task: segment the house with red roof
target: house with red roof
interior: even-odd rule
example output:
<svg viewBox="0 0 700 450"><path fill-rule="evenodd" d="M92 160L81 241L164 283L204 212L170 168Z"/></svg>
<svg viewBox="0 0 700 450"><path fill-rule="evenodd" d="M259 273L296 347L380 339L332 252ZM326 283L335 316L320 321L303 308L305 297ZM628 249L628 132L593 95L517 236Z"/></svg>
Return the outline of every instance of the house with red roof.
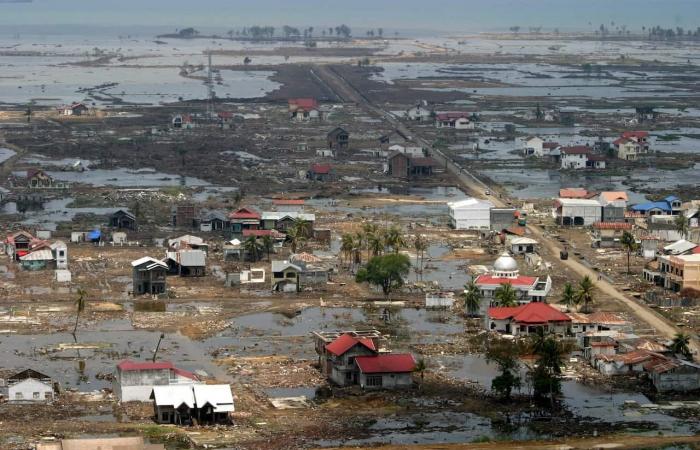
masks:
<svg viewBox="0 0 700 450"><path fill-rule="evenodd" d="M320 182L331 181L334 177L334 170L331 164L325 163L312 163L307 173L307 178L314 181L322 181Z"/></svg>
<svg viewBox="0 0 700 450"><path fill-rule="evenodd" d="M256 230L261 228L261 214L252 208L248 207L242 207L228 215L231 225L232 234L236 236L242 235L244 230Z"/></svg>
<svg viewBox="0 0 700 450"><path fill-rule="evenodd" d="M416 361L413 355L408 353L391 353L389 354L381 354L369 356L359 356L355 358L355 362L358 369L358 383L362 389L374 389L389 388L410 387L413 383L412 373L414 372L416 365Z"/></svg>
<svg viewBox="0 0 700 450"><path fill-rule="evenodd" d="M470 113L464 112L442 112L435 115L435 122L436 128L472 129L475 129L475 123L471 120L472 116Z"/></svg>
<svg viewBox="0 0 700 450"><path fill-rule="evenodd" d="M617 157L620 159L630 161L637 161L640 157L648 154L650 149L648 132L644 131L628 131L622 133L621 137L613 142L617 152Z"/></svg>
<svg viewBox="0 0 700 450"><path fill-rule="evenodd" d="M350 333L344 333L330 343L325 346L326 357L326 373L331 381L340 386L345 386L355 384L359 382L357 367L355 363L356 358L362 356L373 356L377 355L378 351L375 341L371 338L354 335Z"/></svg>
<svg viewBox="0 0 700 450"><path fill-rule="evenodd" d="M139 401L144 402L148 401L155 386L192 385L201 383L200 379L194 373L175 367L172 362L167 361L145 362L130 360L126 359L117 364L116 370L113 382L113 391L120 402Z"/></svg>
<svg viewBox="0 0 700 450"><path fill-rule="evenodd" d="M321 116L317 100L313 98L297 98L288 100L288 107L291 120L300 121L320 120Z"/></svg>
<svg viewBox="0 0 700 450"><path fill-rule="evenodd" d="M495 294L497 289L505 284L510 284L516 292L518 303L525 304L532 302L544 302L552 287L552 282L551 277L547 276L546 280L542 280L538 277L534 277L522 275L519 272L517 261L506 252L501 255L494 263L492 270L484 274L478 275L474 280L481 293L484 300L481 310L482 314L487 306L495 306Z"/></svg>
<svg viewBox="0 0 700 450"><path fill-rule="evenodd" d="M191 115L187 114L177 114L172 118L171 122L173 128L178 129L193 129L196 125L194 119Z"/></svg>
<svg viewBox="0 0 700 450"><path fill-rule="evenodd" d="M568 334L571 323L571 318L562 312L548 304L539 302L533 302L525 305L521 305L516 307L490 307L488 310L488 330L518 336L528 335L532 333L536 333L539 328L546 332L562 335Z"/></svg>

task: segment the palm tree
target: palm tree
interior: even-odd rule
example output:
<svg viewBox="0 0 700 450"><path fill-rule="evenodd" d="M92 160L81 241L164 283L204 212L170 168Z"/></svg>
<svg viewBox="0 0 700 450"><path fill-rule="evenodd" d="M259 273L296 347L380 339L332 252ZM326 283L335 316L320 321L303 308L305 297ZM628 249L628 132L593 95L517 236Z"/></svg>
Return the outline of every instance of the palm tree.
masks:
<svg viewBox="0 0 700 450"><path fill-rule="evenodd" d="M462 297L464 301L464 306L469 316L477 316L480 310L483 297L480 290L472 279L470 282L464 285L464 290L462 294Z"/></svg>
<svg viewBox="0 0 700 450"><path fill-rule="evenodd" d="M384 232L384 239L386 246L391 247L394 253L398 253L403 248L407 246L407 243L401 229L397 226L393 226Z"/></svg>
<svg viewBox="0 0 700 450"><path fill-rule="evenodd" d="M86 299L87 293L83 288L78 288L76 293L77 297L75 304L77 309L76 314L76 319L73 334L75 336L77 330L80 314L84 311L86 304Z"/></svg>
<svg viewBox="0 0 700 450"><path fill-rule="evenodd" d="M418 234L415 238L414 243L414 247L417 253L417 256L420 260L420 274L421 282L423 279L423 272L424 254L428 247L428 244L426 240L422 235Z"/></svg>
<svg viewBox="0 0 700 450"><path fill-rule="evenodd" d="M271 236L270 235L266 235L262 237L262 249L266 252L267 256L267 260L270 261L270 255L272 250L274 246L274 242Z"/></svg>
<svg viewBox="0 0 700 450"><path fill-rule="evenodd" d="M260 252L261 254L262 249L260 244L255 236L249 236L244 242L243 246L246 253L250 259L254 262L259 260Z"/></svg>
<svg viewBox="0 0 700 450"><path fill-rule="evenodd" d="M510 283L503 283L494 291L494 297L496 300L498 305L502 307L509 307L517 305L517 294Z"/></svg>
<svg viewBox="0 0 700 450"><path fill-rule="evenodd" d="M420 374L421 384L420 382L420 387L422 387L424 379L424 374L427 369L427 365L424 359L421 359L416 362L416 366L414 368L414 372L416 372Z"/></svg>
<svg viewBox="0 0 700 450"><path fill-rule="evenodd" d="M630 257L631 253L637 249L637 243L635 238L629 231L624 231L622 237L620 238L620 242L623 247L626 251L627 255L627 273L630 274Z"/></svg>
<svg viewBox="0 0 700 450"><path fill-rule="evenodd" d="M685 215L681 213L675 219L674 224L675 222L676 231L680 234L683 239L686 239L688 234L689 228L689 220Z"/></svg>
<svg viewBox="0 0 700 450"><path fill-rule="evenodd" d="M590 312L590 305L593 301L595 285L589 276L585 276L579 283L578 288L576 295L577 303L583 303L582 311L586 313Z"/></svg>
<svg viewBox="0 0 700 450"><path fill-rule="evenodd" d="M564 287L562 294L561 303L565 305L567 312L570 311L570 307L577 303L577 297L576 292L573 287L571 283L567 282Z"/></svg>
<svg viewBox="0 0 700 450"><path fill-rule="evenodd" d="M367 259L369 260L373 252L373 256L377 256L379 254L372 251L375 250L370 248L371 244L370 242L374 240L380 239L379 231L379 227L375 224L367 222L362 225L361 239L363 243L363 247L367 249ZM375 247L379 245L376 241L374 244ZM383 251L383 244L382 249Z"/></svg>
<svg viewBox="0 0 700 450"><path fill-rule="evenodd" d="M686 334L680 332L675 334L671 345L669 349L671 350L673 354L680 354L684 356L687 360L692 360L692 354L689 347L690 337Z"/></svg>
<svg viewBox="0 0 700 450"><path fill-rule="evenodd" d="M307 239L310 233L309 222L299 218L294 219L293 225L287 230L287 237L290 242L291 249L292 253L296 253L299 247L303 246Z"/></svg>
<svg viewBox="0 0 700 450"><path fill-rule="evenodd" d="M340 252L347 261L352 263L353 259L353 252L355 245L354 238L350 233L346 233L342 235L341 240Z"/></svg>
<svg viewBox="0 0 700 450"><path fill-rule="evenodd" d="M381 237L376 234L378 233L374 233L367 236L367 241L368 257L371 253L371 256L378 256L382 254L384 250L384 242Z"/></svg>

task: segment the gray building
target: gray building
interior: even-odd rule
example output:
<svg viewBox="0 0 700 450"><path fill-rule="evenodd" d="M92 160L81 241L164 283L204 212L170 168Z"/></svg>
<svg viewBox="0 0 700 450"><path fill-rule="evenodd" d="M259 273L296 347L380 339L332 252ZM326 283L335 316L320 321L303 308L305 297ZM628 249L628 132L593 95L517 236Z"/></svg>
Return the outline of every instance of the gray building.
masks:
<svg viewBox="0 0 700 450"><path fill-rule="evenodd" d="M198 377L190 372L176 367L170 362L165 361L153 362L139 362L128 360L124 360L117 365L116 371L113 382L113 391L120 402L139 401L143 402L148 401L155 386L191 385L199 383Z"/></svg>
<svg viewBox="0 0 700 450"><path fill-rule="evenodd" d="M131 262L132 270L133 287L132 289L133 295L153 294L161 294L165 293L166 287L166 274L168 270L168 264L151 257L144 257Z"/></svg>
<svg viewBox="0 0 700 450"><path fill-rule="evenodd" d="M490 208L490 226L493 231L499 232L513 225L515 218L516 208Z"/></svg>

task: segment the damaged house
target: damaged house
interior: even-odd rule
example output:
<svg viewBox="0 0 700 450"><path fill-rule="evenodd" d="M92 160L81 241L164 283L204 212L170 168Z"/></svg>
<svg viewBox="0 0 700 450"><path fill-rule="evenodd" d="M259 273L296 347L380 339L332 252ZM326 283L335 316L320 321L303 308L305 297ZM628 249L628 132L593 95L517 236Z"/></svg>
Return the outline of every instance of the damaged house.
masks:
<svg viewBox="0 0 700 450"><path fill-rule="evenodd" d="M328 148L332 150L340 150L347 149L349 145L349 133L344 129L340 127L336 127L327 134L327 138Z"/></svg>
<svg viewBox="0 0 700 450"><path fill-rule="evenodd" d="M190 372L176 367L169 361L149 362L140 362L129 360L125 360L117 364L116 371L113 382L113 391L120 402L138 401L143 402L148 401L154 388L158 386L165 386L182 385L189 386L200 383L199 377Z"/></svg>
<svg viewBox="0 0 700 450"><path fill-rule="evenodd" d="M189 425L198 424L223 424L230 423L230 413L235 411L233 397L230 386L225 384L214 385L200 384L188 384L184 385L168 385L154 386L150 397L153 401L156 421L161 424Z"/></svg>
<svg viewBox="0 0 700 450"><path fill-rule="evenodd" d="M110 216L110 226L114 228L118 229L137 230L137 221L135 215L128 211L119 209Z"/></svg>
<svg viewBox="0 0 700 450"><path fill-rule="evenodd" d="M4 380L0 380L0 397L4 398L9 402L13 403L28 402L49 402L55 399L55 388L53 380L47 375L31 369L26 369L11 376Z"/></svg>
<svg viewBox="0 0 700 450"><path fill-rule="evenodd" d="M164 262L151 257L144 257L131 262L132 268L133 295L142 295L146 294L153 295L163 294L166 290L166 274L168 270L168 265Z"/></svg>
<svg viewBox="0 0 700 450"><path fill-rule="evenodd" d="M174 252L170 251L166 253L165 261L168 267L168 274L176 274L182 277L200 277L205 275L206 269L206 253L201 250L181 250Z"/></svg>

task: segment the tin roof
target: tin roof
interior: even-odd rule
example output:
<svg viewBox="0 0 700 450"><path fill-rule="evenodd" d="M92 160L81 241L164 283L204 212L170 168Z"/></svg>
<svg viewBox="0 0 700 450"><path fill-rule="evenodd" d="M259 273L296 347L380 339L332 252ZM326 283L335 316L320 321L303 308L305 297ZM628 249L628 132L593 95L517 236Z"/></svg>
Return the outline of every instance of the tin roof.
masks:
<svg viewBox="0 0 700 450"><path fill-rule="evenodd" d="M416 361L412 354L383 354L371 356L359 356L355 358L358 367L361 372L366 374L375 373L408 373L413 372L416 366Z"/></svg>

